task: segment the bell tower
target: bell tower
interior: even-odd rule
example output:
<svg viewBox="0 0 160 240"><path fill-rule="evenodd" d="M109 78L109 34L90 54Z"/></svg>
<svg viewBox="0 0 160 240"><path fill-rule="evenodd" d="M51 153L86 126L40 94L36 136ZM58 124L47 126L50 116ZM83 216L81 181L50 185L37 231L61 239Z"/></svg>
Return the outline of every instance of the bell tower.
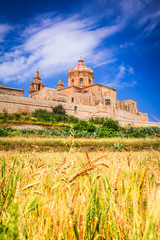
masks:
<svg viewBox="0 0 160 240"><path fill-rule="evenodd" d="M62 80L62 78L59 79L61 80L59 80L57 89L58 91L64 89L64 84Z"/></svg>
<svg viewBox="0 0 160 240"><path fill-rule="evenodd" d="M29 96L30 98L32 94L41 90L45 87L44 80L42 83L40 75L38 69L35 75L34 80L33 82L31 79L30 86Z"/></svg>

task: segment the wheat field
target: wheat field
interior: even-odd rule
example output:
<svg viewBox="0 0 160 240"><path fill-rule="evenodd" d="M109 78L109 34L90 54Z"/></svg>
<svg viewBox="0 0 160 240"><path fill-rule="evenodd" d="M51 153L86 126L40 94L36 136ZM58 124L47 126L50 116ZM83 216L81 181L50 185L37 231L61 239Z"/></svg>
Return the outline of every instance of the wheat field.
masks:
<svg viewBox="0 0 160 240"><path fill-rule="evenodd" d="M0 199L1 203L0 210L0 239L27 239L42 240L55 239L59 240L68 239L95 239L160 239L160 152L152 150L148 151L147 150L135 152L104 152L99 151L89 152L81 152L71 147L69 152L36 152L36 150L23 152L19 151L0 151L0 166L1 170L0 181L1 190Z"/></svg>

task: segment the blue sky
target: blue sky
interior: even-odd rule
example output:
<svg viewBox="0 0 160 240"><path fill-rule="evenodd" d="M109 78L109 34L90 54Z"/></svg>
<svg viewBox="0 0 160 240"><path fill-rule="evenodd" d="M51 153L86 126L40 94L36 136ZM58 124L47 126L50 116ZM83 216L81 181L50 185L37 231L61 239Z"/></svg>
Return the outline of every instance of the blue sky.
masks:
<svg viewBox="0 0 160 240"><path fill-rule="evenodd" d="M137 101L139 111L149 114L149 121L160 121L160 0L114 0L70 1L40 0L14 1L8 0L0 2L0 83L9 87L21 88L24 87L25 91L25 96L28 96L29 84L31 79L33 80L36 70L39 69L40 74L47 87L55 88L60 77L63 79L65 86L67 86L67 74L71 67L75 67L81 55L86 65L92 68L95 74L95 83L100 83L117 89L117 97L119 100L132 99Z"/></svg>

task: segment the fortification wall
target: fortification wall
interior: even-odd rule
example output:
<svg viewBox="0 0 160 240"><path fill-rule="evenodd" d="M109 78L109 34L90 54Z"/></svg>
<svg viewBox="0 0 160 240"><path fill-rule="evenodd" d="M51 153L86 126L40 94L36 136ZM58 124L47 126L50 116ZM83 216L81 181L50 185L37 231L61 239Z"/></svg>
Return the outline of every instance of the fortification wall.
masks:
<svg viewBox="0 0 160 240"><path fill-rule="evenodd" d="M76 116L79 118L84 119L85 117L89 117L95 110L94 111L94 106L90 106L71 103L67 103L59 101L57 101L51 100L53 101L46 100L36 99L24 97L13 96L5 95L1 95L0 93L0 112L3 112L4 108L5 109L10 113L14 113L19 112L17 113L27 112L31 113L32 112L35 110L40 108L45 109L49 111L51 111L51 107L54 107L58 105L58 104L62 104L62 105L66 110L67 114Z"/></svg>
<svg viewBox="0 0 160 240"><path fill-rule="evenodd" d="M91 117L110 117L119 121L119 123L123 126L125 126L129 124L136 126L159 126L160 128L160 123L155 123L147 122L140 121L139 115L132 114L122 110L120 111L110 112L108 108L108 111L106 106L105 108L104 105L92 106L83 105L79 104L56 101L52 100L52 101L47 100L35 99L24 97L15 96L0 94L0 112L3 112L4 108L5 109L10 113L14 113L19 112L17 113L27 112L31 113L33 111L40 108L45 109L49 111L51 111L51 107L54 107L61 103L66 110L67 114L76 116L77 117L81 119L88 119Z"/></svg>

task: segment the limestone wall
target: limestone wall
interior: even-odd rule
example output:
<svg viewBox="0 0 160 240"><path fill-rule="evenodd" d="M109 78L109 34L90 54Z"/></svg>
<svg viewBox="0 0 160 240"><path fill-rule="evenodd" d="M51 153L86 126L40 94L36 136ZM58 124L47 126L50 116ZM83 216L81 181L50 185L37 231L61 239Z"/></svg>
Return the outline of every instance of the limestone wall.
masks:
<svg viewBox="0 0 160 240"><path fill-rule="evenodd" d="M83 118L91 116L91 115L94 111L94 107L90 107L79 104L62 102L63 101L57 101L51 100L53 101L47 100L35 99L31 98L14 96L4 95L0 94L0 112L3 112L4 108L5 109L10 113L14 113L18 112L20 113L24 112L28 112L30 113L35 110L41 108L51 111L51 107L54 107L58 105L58 104L62 104L62 105L66 110L67 114L74 115L78 117L79 118L83 119Z"/></svg>
<svg viewBox="0 0 160 240"><path fill-rule="evenodd" d="M63 94L58 94L57 89L45 88L40 91L32 94L33 95L29 98L35 99L50 100L50 101L54 100L55 101L68 102L69 100L69 96L67 96Z"/></svg>
<svg viewBox="0 0 160 240"><path fill-rule="evenodd" d="M45 109L49 111L51 111L51 107L54 107L61 103L66 110L67 114L76 116L77 117L81 119L88 119L91 117L110 117L114 119L118 120L121 125L125 126L129 124L137 126L160 126L160 123L156 123L146 122L141 121L141 116L134 114L122 110L114 111L116 112L111 112L107 106L101 104L96 106L90 106L79 104L63 102L60 102L52 100L53 101L47 100L35 99L24 97L15 96L0 94L0 113L1 111L2 113L5 108L9 113L24 112L28 112L30 113L35 110L40 108Z"/></svg>
<svg viewBox="0 0 160 240"><path fill-rule="evenodd" d="M10 88L3 86L0 84L0 94L4 94L18 96L24 96L24 89L18 89Z"/></svg>

